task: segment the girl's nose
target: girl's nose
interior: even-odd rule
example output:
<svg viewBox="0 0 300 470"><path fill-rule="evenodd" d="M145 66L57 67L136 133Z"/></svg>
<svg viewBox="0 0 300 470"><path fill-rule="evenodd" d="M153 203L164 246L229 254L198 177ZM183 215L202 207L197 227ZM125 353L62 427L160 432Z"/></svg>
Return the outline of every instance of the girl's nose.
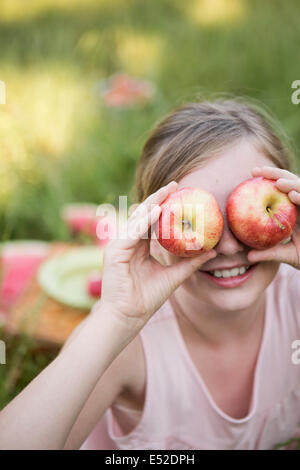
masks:
<svg viewBox="0 0 300 470"><path fill-rule="evenodd" d="M227 224L227 221L225 221L224 226L224 228L221 239L214 249L215 249L218 254L221 254L227 256L231 256L239 252L244 251L244 246L233 234L230 230Z"/></svg>

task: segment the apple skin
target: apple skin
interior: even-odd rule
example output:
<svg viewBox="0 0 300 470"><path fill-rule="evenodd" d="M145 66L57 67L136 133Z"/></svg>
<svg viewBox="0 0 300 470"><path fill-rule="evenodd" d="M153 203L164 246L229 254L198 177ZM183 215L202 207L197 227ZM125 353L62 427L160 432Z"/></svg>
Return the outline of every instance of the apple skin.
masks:
<svg viewBox="0 0 300 470"><path fill-rule="evenodd" d="M226 209L229 226L234 235L243 243L252 248L260 250L270 248L281 242L290 236L293 231L297 218L297 211L296 207L290 200L287 195L279 190L276 185L276 181L260 177L257 177L246 180L237 186L228 199Z"/></svg>
<svg viewBox="0 0 300 470"><path fill-rule="evenodd" d="M210 250L217 244L221 237L224 225L224 219L217 202L213 195L208 192L198 188L187 187L179 190L169 195L161 205L162 211L155 228L156 235L159 242L164 248L173 254L180 257L189 257L197 255Z"/></svg>

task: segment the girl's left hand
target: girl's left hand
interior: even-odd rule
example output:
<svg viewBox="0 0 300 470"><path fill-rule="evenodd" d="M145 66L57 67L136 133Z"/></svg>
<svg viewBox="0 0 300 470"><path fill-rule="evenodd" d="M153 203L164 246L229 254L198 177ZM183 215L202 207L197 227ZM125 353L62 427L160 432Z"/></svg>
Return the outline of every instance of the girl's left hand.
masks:
<svg viewBox="0 0 300 470"><path fill-rule="evenodd" d="M279 244L271 248L264 250L251 250L248 254L248 258L250 262L269 261L275 261L289 264L297 269L300 269L300 215L298 210L298 219L289 242ZM286 170L267 166L262 167L257 167L252 170L253 177L261 176L269 179L276 180L276 185L279 190L287 194L290 200L300 209L300 178L296 175Z"/></svg>

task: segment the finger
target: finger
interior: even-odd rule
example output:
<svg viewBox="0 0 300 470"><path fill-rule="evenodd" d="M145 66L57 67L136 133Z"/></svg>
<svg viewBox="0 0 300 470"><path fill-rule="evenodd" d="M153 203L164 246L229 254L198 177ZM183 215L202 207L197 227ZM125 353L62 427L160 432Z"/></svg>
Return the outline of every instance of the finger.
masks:
<svg viewBox="0 0 300 470"><path fill-rule="evenodd" d="M292 264L295 251L295 247L292 243L288 243L284 245L281 244L271 248L264 250L251 250L248 254L248 260L253 263L264 261L274 261L288 263Z"/></svg>
<svg viewBox="0 0 300 470"><path fill-rule="evenodd" d="M269 179L277 179L281 178L294 179L298 179L297 175L293 174L293 173L286 170L270 166L263 166L261 167L256 167L252 169L252 175L255 176L261 176L265 177Z"/></svg>
<svg viewBox="0 0 300 470"><path fill-rule="evenodd" d="M292 191L293 190L296 192L300 192L300 178L295 179L279 178L276 182L276 186L283 192L288 193Z"/></svg>
<svg viewBox="0 0 300 470"><path fill-rule="evenodd" d="M156 238L152 238L150 242L150 255L163 266L167 266L168 264L166 259L164 258L163 253L161 249L161 246Z"/></svg>
<svg viewBox="0 0 300 470"><path fill-rule="evenodd" d="M151 211L157 207L161 207L157 204L152 203L147 205L141 204L136 208L128 220L128 232L134 232L136 227L140 224L143 224L143 220L146 220L149 215L150 218ZM151 225L147 228L149 229L149 233L151 233Z"/></svg>
<svg viewBox="0 0 300 470"><path fill-rule="evenodd" d="M123 234L121 240L118 240L118 248L125 249L129 249L133 247L143 238L148 238L148 231L151 225L155 223L158 219L160 215L161 211L161 207L159 205L155 205L149 211L145 211L144 215L133 220L127 226L127 230L126 234Z"/></svg>
<svg viewBox="0 0 300 470"><path fill-rule="evenodd" d="M138 203L135 203L131 204L131 205L128 210L128 218L130 218L135 211L139 205Z"/></svg>
<svg viewBox="0 0 300 470"><path fill-rule="evenodd" d="M129 215L128 223L130 224L132 220L143 217L147 211L151 211L154 206L159 204L165 200L167 196L176 190L178 185L175 181L171 181L168 185L164 186L154 193L152 194L140 204L134 204L129 208L129 212L130 216Z"/></svg>
<svg viewBox="0 0 300 470"><path fill-rule="evenodd" d="M290 237L289 237L283 241L282 240L281 245L285 245L289 243L290 243L290 242L292 239L291 235Z"/></svg>
<svg viewBox="0 0 300 470"><path fill-rule="evenodd" d="M132 224L131 223L136 221L138 218L142 218L152 207L153 206L149 206L141 204L137 204L136 207L131 210L131 213L128 220L128 224Z"/></svg>
<svg viewBox="0 0 300 470"><path fill-rule="evenodd" d="M142 205L148 206L154 204L160 204L165 200L168 195L177 190L178 184L176 181L172 181L167 185L162 187L154 193L151 194L148 198L144 200L141 204Z"/></svg>
<svg viewBox="0 0 300 470"><path fill-rule="evenodd" d="M162 187L154 193L153 193L146 199L140 204L131 209L131 214L129 220L130 220L138 216L143 215L146 211L150 211L154 205L161 204L167 197L170 194L176 190L178 185L174 180L167 185Z"/></svg>
<svg viewBox="0 0 300 470"><path fill-rule="evenodd" d="M294 204L299 205L300 205L300 192L298 192L294 190L293 190L288 193L289 200L290 199Z"/></svg>
<svg viewBox="0 0 300 470"><path fill-rule="evenodd" d="M210 250L210 251L191 258L185 258L174 264L167 267L174 283L175 287L176 288L189 277L192 276L190 275L202 266L202 265L211 259L215 258L217 254L215 250Z"/></svg>
<svg viewBox="0 0 300 470"><path fill-rule="evenodd" d="M176 181L173 181L168 184L149 196L148 198L136 207L135 206L128 220L125 233L123 232L117 241L118 248L125 249L129 249L136 245L139 240L149 231L150 226L157 221L161 211L159 204L164 201L167 196L176 190L178 185Z"/></svg>

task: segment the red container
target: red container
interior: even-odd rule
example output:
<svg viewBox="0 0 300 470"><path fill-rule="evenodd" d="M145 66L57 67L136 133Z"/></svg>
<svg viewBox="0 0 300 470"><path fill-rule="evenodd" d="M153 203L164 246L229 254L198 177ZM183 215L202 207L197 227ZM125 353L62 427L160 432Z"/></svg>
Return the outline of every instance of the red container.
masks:
<svg viewBox="0 0 300 470"><path fill-rule="evenodd" d="M49 244L41 241L12 241L1 244L0 253L1 272L0 283L0 312L6 314L15 303L35 274L40 264L47 256L49 252Z"/></svg>

